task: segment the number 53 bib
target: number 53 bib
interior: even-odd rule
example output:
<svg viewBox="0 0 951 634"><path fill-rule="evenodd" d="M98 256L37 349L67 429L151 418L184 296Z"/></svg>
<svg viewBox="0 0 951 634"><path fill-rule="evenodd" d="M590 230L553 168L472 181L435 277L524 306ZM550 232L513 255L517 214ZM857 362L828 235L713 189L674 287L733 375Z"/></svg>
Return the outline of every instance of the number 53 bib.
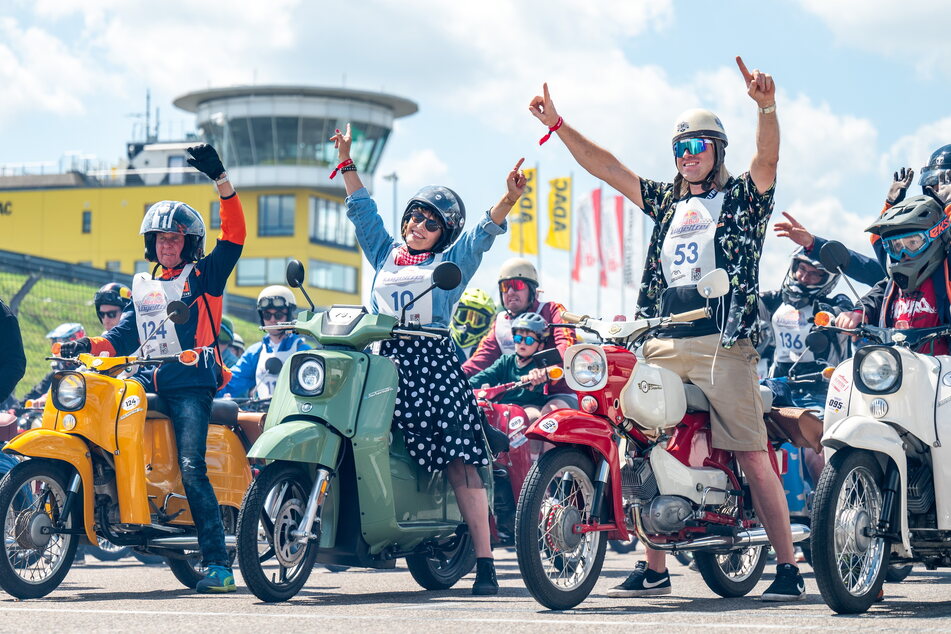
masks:
<svg viewBox="0 0 951 634"><path fill-rule="evenodd" d="M661 261L663 271L668 287L675 287L694 284L703 276L716 268L715 245L715 233L724 197L723 192L711 193L709 198L693 196L677 203L672 221L663 243Z"/></svg>

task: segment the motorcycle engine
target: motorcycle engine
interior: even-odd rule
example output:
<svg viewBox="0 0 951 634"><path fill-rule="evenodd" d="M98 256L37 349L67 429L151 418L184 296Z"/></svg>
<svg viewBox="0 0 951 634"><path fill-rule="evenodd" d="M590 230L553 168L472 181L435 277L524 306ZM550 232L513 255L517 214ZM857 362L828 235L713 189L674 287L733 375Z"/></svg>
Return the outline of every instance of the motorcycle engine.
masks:
<svg viewBox="0 0 951 634"><path fill-rule="evenodd" d="M644 457L627 457L627 464L621 467L621 473L622 495L625 502L646 501L653 499L658 493L657 483L648 459Z"/></svg>
<svg viewBox="0 0 951 634"><path fill-rule="evenodd" d="M693 507L689 501L679 496L662 495L654 498L641 512L641 517L644 528L649 534L658 534L677 533L686 526L686 520L693 514Z"/></svg>

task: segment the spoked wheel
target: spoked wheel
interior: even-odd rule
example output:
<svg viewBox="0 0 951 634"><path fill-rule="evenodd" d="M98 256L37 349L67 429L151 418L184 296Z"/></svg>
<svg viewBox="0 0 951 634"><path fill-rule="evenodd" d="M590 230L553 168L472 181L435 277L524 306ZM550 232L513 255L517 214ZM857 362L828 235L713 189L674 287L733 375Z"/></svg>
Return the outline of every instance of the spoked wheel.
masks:
<svg viewBox="0 0 951 634"><path fill-rule="evenodd" d="M0 482L0 511L4 518L5 554L0 560L0 585L8 593L21 599L42 597L57 588L71 567L80 536L68 533L50 533L51 529L61 521L71 467L49 460L35 459L22 462L12 469ZM70 531L82 527L80 496L64 528Z"/></svg>
<svg viewBox="0 0 951 634"><path fill-rule="evenodd" d="M883 538L870 536L869 531L875 527L880 517L883 504L881 486L883 475L879 463L871 452L847 449L837 451L824 469L817 486L812 526L813 565L817 584L826 603L837 613L860 613L868 610L882 586L888 566L888 547Z"/></svg>
<svg viewBox="0 0 951 634"><path fill-rule="evenodd" d="M607 540L604 532L575 533L575 525L588 524L593 513L594 466L589 456L576 449L561 447L546 452L529 472L519 498L516 519L516 549L519 567L527 588L538 602L551 609L562 610L576 606L588 596L597 580L603 564Z"/></svg>
<svg viewBox="0 0 951 634"><path fill-rule="evenodd" d="M311 480L301 467L287 462L275 462L265 468L253 482L246 494L238 518L237 543L238 558L243 578L253 593L260 599L267 602L285 601L296 595L307 581L317 556L318 544L314 541L301 542L292 536L299 528L310 492Z"/></svg>
<svg viewBox="0 0 951 634"><path fill-rule="evenodd" d="M447 540L444 545L435 547L435 554L422 554L407 556L406 561L409 570L415 580L424 588L428 590L442 590L450 588L460 579L471 571L476 562L476 557L471 537L467 531L460 530L458 534Z"/></svg>
<svg viewBox="0 0 951 634"><path fill-rule="evenodd" d="M708 587L721 597L732 598L744 596L752 590L761 578L767 559L767 549L762 545L723 553L693 552L693 558L699 571Z"/></svg>
<svg viewBox="0 0 951 634"><path fill-rule="evenodd" d="M118 546L101 537L98 539L98 546L92 547L87 547L87 552L101 561L116 561L125 557L132 552L130 547L126 546Z"/></svg>
<svg viewBox="0 0 951 634"><path fill-rule="evenodd" d="M199 581L207 575L207 568L202 565L202 556L200 550L186 552L186 558L182 559L168 557L167 562L169 567L176 579L188 588L195 589ZM236 527L236 511L230 507L221 506L220 511L225 535L234 535ZM235 550L229 552L229 563L233 564L235 557Z"/></svg>

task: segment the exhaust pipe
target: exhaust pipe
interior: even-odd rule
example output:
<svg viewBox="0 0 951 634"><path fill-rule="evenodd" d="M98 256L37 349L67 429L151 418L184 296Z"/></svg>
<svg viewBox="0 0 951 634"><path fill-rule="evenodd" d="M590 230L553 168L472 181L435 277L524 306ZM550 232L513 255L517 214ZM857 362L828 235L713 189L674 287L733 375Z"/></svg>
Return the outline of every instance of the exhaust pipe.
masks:
<svg viewBox="0 0 951 634"><path fill-rule="evenodd" d="M155 547L181 550L194 549L198 549L199 545L197 536L173 536L169 537L164 537L148 540L147 547ZM225 547L236 547L236 537L232 535L225 535Z"/></svg>

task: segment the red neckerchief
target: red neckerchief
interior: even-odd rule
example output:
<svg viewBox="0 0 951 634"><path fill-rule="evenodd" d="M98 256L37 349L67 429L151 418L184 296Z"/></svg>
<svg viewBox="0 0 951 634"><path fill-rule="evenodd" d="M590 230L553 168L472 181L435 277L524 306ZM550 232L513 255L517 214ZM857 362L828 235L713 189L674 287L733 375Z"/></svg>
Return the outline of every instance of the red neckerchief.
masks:
<svg viewBox="0 0 951 634"><path fill-rule="evenodd" d="M394 262L397 266L414 265L420 264L432 257L432 252L424 252L414 255L410 253L407 246L403 245L398 248L395 253Z"/></svg>

